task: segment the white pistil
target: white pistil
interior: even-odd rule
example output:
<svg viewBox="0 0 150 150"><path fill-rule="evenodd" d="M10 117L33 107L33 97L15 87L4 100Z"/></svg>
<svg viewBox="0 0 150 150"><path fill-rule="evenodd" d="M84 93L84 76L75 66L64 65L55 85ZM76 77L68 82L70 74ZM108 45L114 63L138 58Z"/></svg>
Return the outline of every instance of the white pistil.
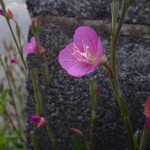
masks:
<svg viewBox="0 0 150 150"><path fill-rule="evenodd" d="M76 59L81 62L85 62L90 64L94 64L96 59L96 55L91 53L91 49L90 51L89 46L84 42L86 41L82 41L84 50L84 52L81 52L79 48L73 43L73 51L72 55L75 56Z"/></svg>

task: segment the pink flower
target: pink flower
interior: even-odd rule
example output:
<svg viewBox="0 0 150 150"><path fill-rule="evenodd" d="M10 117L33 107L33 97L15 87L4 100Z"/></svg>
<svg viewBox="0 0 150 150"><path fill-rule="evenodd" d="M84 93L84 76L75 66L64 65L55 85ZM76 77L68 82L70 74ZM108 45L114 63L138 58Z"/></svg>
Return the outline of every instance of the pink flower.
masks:
<svg viewBox="0 0 150 150"><path fill-rule="evenodd" d="M4 16L4 14L2 8L0 8L0 15Z"/></svg>
<svg viewBox="0 0 150 150"><path fill-rule="evenodd" d="M44 119L44 118L39 116L35 114L34 116L33 114L30 120L31 123L33 123L37 124L37 128L39 128L46 124L48 124L48 121Z"/></svg>
<svg viewBox="0 0 150 150"><path fill-rule="evenodd" d="M9 19L13 19L14 17L13 12L9 9L8 8L7 14ZM0 9L0 15L4 16L4 13L1 7Z"/></svg>
<svg viewBox="0 0 150 150"><path fill-rule="evenodd" d="M102 56L104 55L103 50L102 44L100 39L95 31L90 27L86 26L83 26L76 29L73 39L73 42L71 43L62 50L59 55L59 62L60 64L68 73L69 74L76 77L81 77L94 71L99 67Z"/></svg>
<svg viewBox="0 0 150 150"><path fill-rule="evenodd" d="M10 62L13 63L19 63L19 59L17 58L10 58Z"/></svg>
<svg viewBox="0 0 150 150"><path fill-rule="evenodd" d="M146 117L145 127L150 128L150 96L149 96L146 101L144 109L144 113Z"/></svg>
<svg viewBox="0 0 150 150"><path fill-rule="evenodd" d="M14 18L14 14L13 13L9 8L7 12L9 18L12 19Z"/></svg>
<svg viewBox="0 0 150 150"><path fill-rule="evenodd" d="M25 44L24 48L27 55L29 54L33 54L37 52L36 45L36 40L34 36L33 38L32 36L31 41L30 43ZM39 43L39 47L40 53L44 52L44 48L42 47L41 43Z"/></svg>

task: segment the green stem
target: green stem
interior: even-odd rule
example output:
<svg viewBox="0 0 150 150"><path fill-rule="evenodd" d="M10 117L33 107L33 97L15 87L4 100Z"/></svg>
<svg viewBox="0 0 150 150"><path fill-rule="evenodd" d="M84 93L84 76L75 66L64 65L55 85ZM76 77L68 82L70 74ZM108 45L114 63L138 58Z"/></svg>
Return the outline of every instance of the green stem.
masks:
<svg viewBox="0 0 150 150"><path fill-rule="evenodd" d="M19 129L21 129L21 123L20 124L19 116L17 111L17 106L16 106L15 98L14 98L14 95L12 93L10 95L12 101L12 105L13 105L15 111L16 119L17 119L18 127ZM11 81L9 77L8 71L9 69L8 69L8 65L6 64L6 67L4 65L2 65L3 69L6 75L6 77L8 82L8 86L9 86L9 88L11 91L13 91L12 86L11 86ZM2 60L1 60L1 63L2 63ZM7 67L7 68L6 68Z"/></svg>
<svg viewBox="0 0 150 150"><path fill-rule="evenodd" d="M52 145L53 149L54 150L58 150L56 148L56 144L55 140L53 136L52 130L50 126L51 125L47 125L46 127L49 139Z"/></svg>
<svg viewBox="0 0 150 150"><path fill-rule="evenodd" d="M140 140L140 145L139 150L145 150L147 142L149 141L150 133L150 128L144 127L143 126L142 133Z"/></svg>
<svg viewBox="0 0 150 150"><path fill-rule="evenodd" d="M111 37L111 65L115 75L117 75L116 70L116 54L115 50L116 52L116 47L119 34L120 33L121 27L123 23L127 8L125 4L125 1L123 1L122 6L121 14L118 24L116 31L113 31L116 29L113 29Z"/></svg>
<svg viewBox="0 0 150 150"><path fill-rule="evenodd" d="M38 143L37 138L34 132L35 131L31 131L30 134L30 138L34 148L34 150L40 150L39 141Z"/></svg>
<svg viewBox="0 0 150 150"><path fill-rule="evenodd" d="M120 86L119 88L118 82L112 69L106 62L104 65L105 67L108 71L110 75L112 86L113 90L119 105L121 112L123 120L124 119L128 132L130 143L130 149L133 150L134 150L134 146L133 135L132 129L129 119L128 110L126 105L123 99L120 91Z"/></svg>
<svg viewBox="0 0 150 150"><path fill-rule="evenodd" d="M15 36L9 21L10 20L6 19L7 22L12 35L16 45L19 53L20 55L25 68L27 69L27 67L22 53L20 49Z"/></svg>
<svg viewBox="0 0 150 150"><path fill-rule="evenodd" d="M12 120L12 119L9 114L6 108L4 108L4 110L13 128L15 130L19 137L22 142L25 143L25 141L21 134L17 129L15 125Z"/></svg>
<svg viewBox="0 0 150 150"><path fill-rule="evenodd" d="M42 53L42 56L44 60L44 65L43 63L42 68L44 73L45 87L45 92L43 100L44 106L45 104L47 99L48 93L48 88L50 81L50 77L48 69L48 62L46 57L44 53ZM42 60L41 59L41 61L42 61Z"/></svg>
<svg viewBox="0 0 150 150"><path fill-rule="evenodd" d="M91 146L91 150L94 150L94 147L93 134L94 125L91 121L90 130L90 136Z"/></svg>
<svg viewBox="0 0 150 150"><path fill-rule="evenodd" d="M19 117L17 110L17 108L16 103L12 92L10 95L12 102L12 104L14 108L17 121L18 125L19 130L21 127L21 125ZM13 93L13 90L11 86L11 84L7 71L6 72L6 76L8 83L9 87Z"/></svg>

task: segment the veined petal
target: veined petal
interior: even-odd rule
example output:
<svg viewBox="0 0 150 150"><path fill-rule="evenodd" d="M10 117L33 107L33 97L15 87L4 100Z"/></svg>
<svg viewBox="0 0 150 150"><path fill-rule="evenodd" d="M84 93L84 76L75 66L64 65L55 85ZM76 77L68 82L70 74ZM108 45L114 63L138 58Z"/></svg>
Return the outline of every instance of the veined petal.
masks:
<svg viewBox="0 0 150 150"><path fill-rule="evenodd" d="M75 32L75 34L73 38L73 41L75 45L79 48L81 52L84 52L84 43L89 46L90 51L93 53L95 53L97 48L97 44L99 39L97 33L90 27L86 26L82 26L78 28L77 28Z"/></svg>
<svg viewBox="0 0 150 150"><path fill-rule="evenodd" d="M71 69L69 68L75 64L77 60L73 57L72 52L73 54L73 45L71 42L67 47L62 50L59 55L59 62L62 67L66 70Z"/></svg>
<svg viewBox="0 0 150 150"><path fill-rule="evenodd" d="M81 77L92 72L93 71L95 70L91 70L93 66L89 64L81 62L76 62L73 66L72 64L72 68L71 66L69 70L68 69L68 74L69 74L75 77Z"/></svg>
<svg viewBox="0 0 150 150"><path fill-rule="evenodd" d="M29 54L36 53L36 47L31 44L32 43L28 43L24 45L24 48L27 55Z"/></svg>

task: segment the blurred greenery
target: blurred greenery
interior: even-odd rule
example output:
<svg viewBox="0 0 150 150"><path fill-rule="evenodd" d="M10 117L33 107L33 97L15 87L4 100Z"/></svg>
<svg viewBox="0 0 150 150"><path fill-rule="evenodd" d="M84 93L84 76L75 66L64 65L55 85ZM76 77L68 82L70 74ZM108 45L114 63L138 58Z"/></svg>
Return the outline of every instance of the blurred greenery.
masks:
<svg viewBox="0 0 150 150"><path fill-rule="evenodd" d="M19 60L19 56L17 51L14 46L10 43L9 44L5 41L3 44L6 50L6 52L4 55L0 55L0 70L1 74L0 93L0 150L27 150L24 148L25 142L24 132L25 120L24 104L25 96L25 71L23 65L20 60L18 64L16 64L10 63L10 59L13 58L18 58Z"/></svg>

